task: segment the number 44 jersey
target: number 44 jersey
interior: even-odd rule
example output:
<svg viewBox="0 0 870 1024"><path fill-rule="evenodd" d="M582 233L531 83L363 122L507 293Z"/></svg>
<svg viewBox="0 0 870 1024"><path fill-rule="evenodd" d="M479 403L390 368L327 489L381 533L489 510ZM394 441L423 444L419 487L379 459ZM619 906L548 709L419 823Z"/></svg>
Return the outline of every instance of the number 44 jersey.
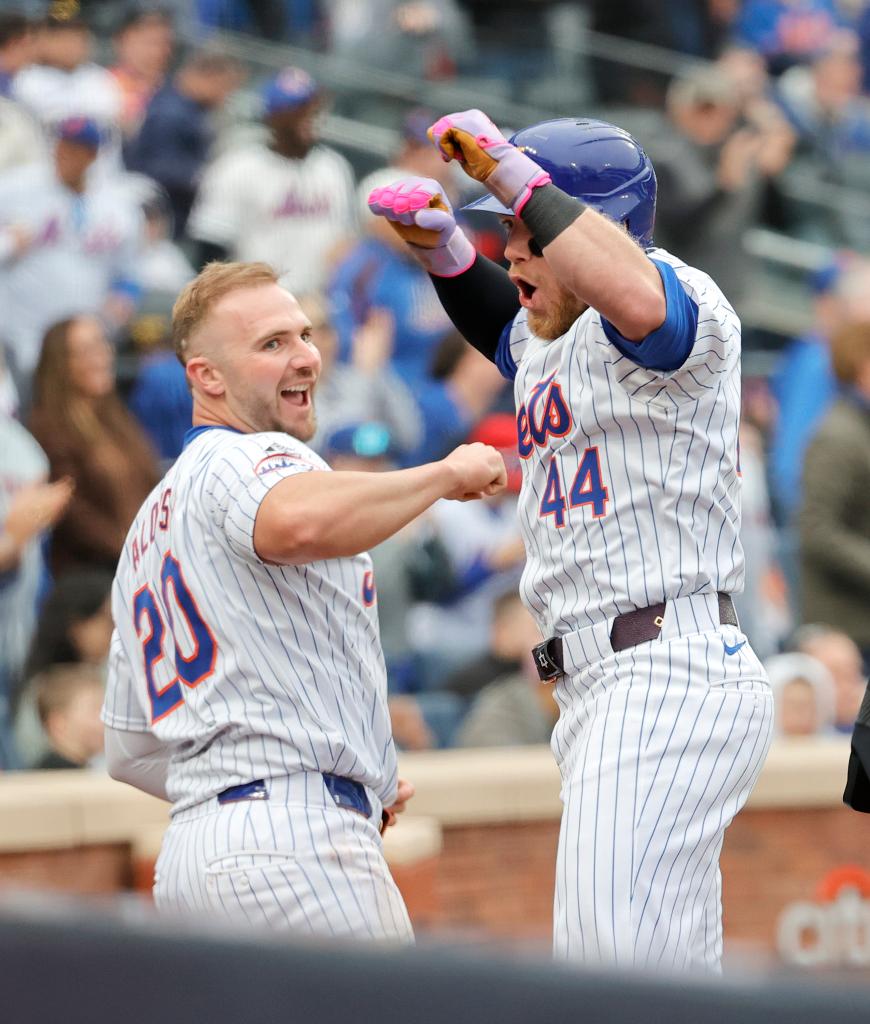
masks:
<svg viewBox="0 0 870 1024"><path fill-rule="evenodd" d="M644 367L641 356L589 307L562 336L550 342L534 335L523 308L503 335L497 360L504 373L514 374L519 449L524 475L518 510L528 558L520 590L545 637L567 633L633 609L700 592L740 591L743 580L743 556L738 537L740 510L738 435L740 404L740 324L734 312L712 280L659 248L649 254L656 262L669 265L697 310L697 324L688 356L678 369L668 372Z"/></svg>
<svg viewBox="0 0 870 1024"><path fill-rule="evenodd" d="M183 453L143 505L128 534L112 588L112 609L115 622L103 719L110 728L153 733L172 749L166 789L177 810L200 802L233 785L310 770L351 777L372 788L386 805L394 801L396 765L386 701L386 678L380 643L371 559L365 554L295 565L266 565L255 552L252 533L260 504L271 488L288 476L330 469L309 447L283 433L242 434L226 427L192 429Z"/></svg>

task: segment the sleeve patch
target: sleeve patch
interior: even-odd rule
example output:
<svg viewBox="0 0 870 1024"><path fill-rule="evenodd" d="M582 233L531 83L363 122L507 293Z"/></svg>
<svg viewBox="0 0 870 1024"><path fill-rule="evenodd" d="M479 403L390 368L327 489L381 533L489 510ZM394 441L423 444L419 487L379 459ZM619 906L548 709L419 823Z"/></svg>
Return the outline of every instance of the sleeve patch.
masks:
<svg viewBox="0 0 870 1024"><path fill-rule="evenodd" d="M254 472L257 477L262 478L267 476L271 473L287 469L297 469L301 466L316 469L321 468L313 462L299 455L288 452L274 452L264 456L254 467Z"/></svg>

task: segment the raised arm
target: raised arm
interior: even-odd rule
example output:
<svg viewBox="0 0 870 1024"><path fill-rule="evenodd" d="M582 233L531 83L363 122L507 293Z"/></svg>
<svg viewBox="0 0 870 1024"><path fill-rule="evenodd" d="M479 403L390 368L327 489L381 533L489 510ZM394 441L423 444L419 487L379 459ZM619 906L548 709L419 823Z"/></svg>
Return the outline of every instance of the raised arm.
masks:
<svg viewBox="0 0 870 1024"><path fill-rule="evenodd" d="M475 109L442 117L429 132L445 158L458 160L468 175L483 183L508 211L522 220L532 235L533 251L543 255L558 280L584 303L593 307L629 341L639 342L662 325L666 315L665 289L659 270L623 228L553 185L548 174L527 155L509 143L484 113Z"/></svg>
<svg viewBox="0 0 870 1024"><path fill-rule="evenodd" d="M468 500L499 492L506 485L506 473L502 457L494 448L478 443L458 447L443 460L410 469L383 473L314 471L287 477L271 488L258 507L253 536L254 549L262 561L279 564L301 564L322 559L351 556L372 548L403 528L440 498Z"/></svg>
<svg viewBox="0 0 870 1024"><path fill-rule="evenodd" d="M373 190L368 201L372 213L386 218L430 276L443 307L458 331L469 343L493 362L504 326L513 319L520 307L516 290L503 268L476 252L470 241L456 222L451 205L440 184L434 179L407 177L398 180L390 186Z"/></svg>

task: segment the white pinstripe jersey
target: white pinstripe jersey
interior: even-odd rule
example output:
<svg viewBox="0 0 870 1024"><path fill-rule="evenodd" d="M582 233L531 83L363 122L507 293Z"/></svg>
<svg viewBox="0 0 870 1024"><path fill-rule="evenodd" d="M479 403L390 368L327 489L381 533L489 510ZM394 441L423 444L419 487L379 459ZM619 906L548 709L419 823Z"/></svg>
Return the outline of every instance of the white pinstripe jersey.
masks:
<svg viewBox="0 0 870 1024"><path fill-rule="evenodd" d="M113 728L152 732L173 749L166 788L178 811L234 785L305 770L330 772L358 780L373 789L386 805L393 802L396 788L396 760L386 701L386 677L380 643L371 560L367 554L290 566L264 565L253 551L253 527L259 505L272 486L287 476L330 468L304 444L283 433L242 434L228 429L207 429L195 436L140 510L127 538L111 594L115 624L103 718Z"/></svg>
<svg viewBox="0 0 870 1024"><path fill-rule="evenodd" d="M224 152L205 172L186 229L191 236L229 248L235 260L264 260L282 274L287 288L299 296L325 286L332 248L355 231L354 180L350 166L340 154L325 146L316 146L301 160L288 159L259 143Z"/></svg>
<svg viewBox="0 0 870 1024"><path fill-rule="evenodd" d="M523 481L518 513L528 555L520 592L545 636L565 633L629 610L704 591L738 592L743 586L743 552L739 541L740 489L737 442L740 407L740 321L711 278L658 248L649 255L671 266L699 312L694 345L685 363L673 372L646 369L623 355L606 337L598 312L588 308L562 337L548 342L531 334L524 308L514 319L507 342L516 367L515 387Z"/></svg>

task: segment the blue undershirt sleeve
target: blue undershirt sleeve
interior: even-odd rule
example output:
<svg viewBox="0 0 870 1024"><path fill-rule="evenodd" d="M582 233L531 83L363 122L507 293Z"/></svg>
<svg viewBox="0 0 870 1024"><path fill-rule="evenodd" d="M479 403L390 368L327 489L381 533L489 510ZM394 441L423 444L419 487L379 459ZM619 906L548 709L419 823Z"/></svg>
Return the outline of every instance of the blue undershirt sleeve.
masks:
<svg viewBox="0 0 870 1024"><path fill-rule="evenodd" d="M640 342L634 342L624 338L616 328L602 316L601 323L607 338L621 354L643 367L667 372L676 370L684 364L692 350L696 335L698 319L698 306L687 293L670 265L654 259L650 261L658 268L664 287L666 300L666 317L661 326L649 334Z"/></svg>
<svg viewBox="0 0 870 1024"><path fill-rule="evenodd" d="M515 379L517 372L517 366L511 354L510 345L511 331L513 324L513 319L506 324L502 331L497 344L494 361L502 376L511 382Z"/></svg>

